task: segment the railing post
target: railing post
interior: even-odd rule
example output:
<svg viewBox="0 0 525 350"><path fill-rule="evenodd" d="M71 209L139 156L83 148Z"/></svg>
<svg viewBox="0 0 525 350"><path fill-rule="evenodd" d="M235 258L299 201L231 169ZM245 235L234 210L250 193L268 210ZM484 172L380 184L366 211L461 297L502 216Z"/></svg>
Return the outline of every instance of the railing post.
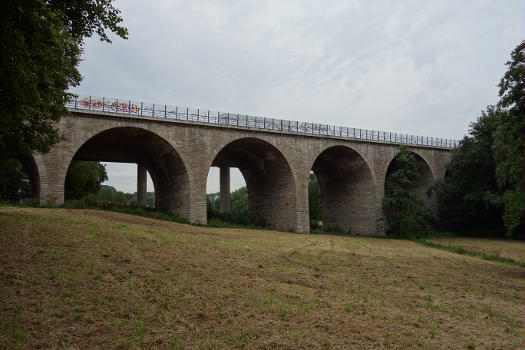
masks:
<svg viewBox="0 0 525 350"><path fill-rule="evenodd" d="M220 118L220 113L218 110L217 115L217 124L221 123L219 122Z"/></svg>
<svg viewBox="0 0 525 350"><path fill-rule="evenodd" d="M280 130L283 131L283 121L281 118L280 122L281 126L280 124Z"/></svg>
<svg viewBox="0 0 525 350"><path fill-rule="evenodd" d="M266 117L263 117L263 128L266 129Z"/></svg>
<svg viewBox="0 0 525 350"><path fill-rule="evenodd" d="M189 120L189 109L187 106L186 111L186 120Z"/></svg>
<svg viewBox="0 0 525 350"><path fill-rule="evenodd" d="M140 114L142 117L143 113L143 102L141 102L141 110Z"/></svg>
<svg viewBox="0 0 525 350"><path fill-rule="evenodd" d="M102 106L103 108L103 112L105 112L105 99L103 96L103 101L101 102L103 102Z"/></svg>
<svg viewBox="0 0 525 350"><path fill-rule="evenodd" d="M167 118L167 105L165 105L164 112L164 117Z"/></svg>
<svg viewBox="0 0 525 350"><path fill-rule="evenodd" d="M199 123L200 119L200 109L197 109L197 120Z"/></svg>
<svg viewBox="0 0 525 350"><path fill-rule="evenodd" d="M154 118L155 108L155 104L152 104L152 115Z"/></svg>
<svg viewBox="0 0 525 350"><path fill-rule="evenodd" d="M132 101L128 100L128 114L131 114L131 102Z"/></svg>
<svg viewBox="0 0 525 350"><path fill-rule="evenodd" d="M210 112L208 109L207 114L207 122L210 123Z"/></svg>
<svg viewBox="0 0 525 350"><path fill-rule="evenodd" d="M237 112L237 116L236 125L239 126L239 115Z"/></svg>
<svg viewBox="0 0 525 350"><path fill-rule="evenodd" d="M91 96L89 96L89 101L88 110L91 110Z"/></svg>

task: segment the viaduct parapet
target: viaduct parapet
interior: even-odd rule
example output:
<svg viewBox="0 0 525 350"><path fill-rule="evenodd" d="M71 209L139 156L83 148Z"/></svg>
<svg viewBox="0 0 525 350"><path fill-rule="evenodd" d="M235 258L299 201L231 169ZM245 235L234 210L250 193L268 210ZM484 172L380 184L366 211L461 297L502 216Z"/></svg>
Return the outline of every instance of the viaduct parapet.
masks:
<svg viewBox="0 0 525 350"><path fill-rule="evenodd" d="M384 217L382 209L387 172L400 148L400 142L388 140L388 133L378 133L376 138L347 138L349 130L318 126L319 133L312 127L313 132L293 132L287 121L275 127L275 120L271 120L273 128L250 127L242 123L238 126L229 119L227 125L210 121L193 121L176 118L142 115L136 110L131 113L131 104L126 112L96 108L81 111L76 104L58 123L58 128L65 138L47 154L34 154L32 160L28 161L34 191L41 203L59 205L64 202L64 187L66 174L72 160L138 163L138 203L145 202L145 171L149 173L153 181L157 208L170 211L187 219L191 222L205 224L207 220L206 185L210 166L221 168L222 210L229 210L229 168L238 167L244 177L248 190L250 215L264 219L269 226L276 229L309 232L308 182L310 171L314 172L320 184L323 225L340 227L360 235L384 235ZM435 140L429 146L422 140L406 146L416 155L421 176L418 191L423 193L437 180L444 177L446 166L450 159L450 140ZM436 207L435 199L424 197L427 203L434 211Z"/></svg>

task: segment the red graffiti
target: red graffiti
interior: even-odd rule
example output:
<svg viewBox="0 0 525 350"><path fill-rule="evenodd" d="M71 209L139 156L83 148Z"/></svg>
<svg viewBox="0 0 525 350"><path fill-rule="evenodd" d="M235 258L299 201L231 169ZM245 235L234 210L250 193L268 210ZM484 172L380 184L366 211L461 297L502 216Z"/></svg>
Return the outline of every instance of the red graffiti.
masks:
<svg viewBox="0 0 525 350"><path fill-rule="evenodd" d="M110 103L104 101L96 100L91 100L84 98L76 102L81 106L85 108L96 110L112 111L134 113L138 113L139 109L137 105L133 104L123 103L115 101Z"/></svg>

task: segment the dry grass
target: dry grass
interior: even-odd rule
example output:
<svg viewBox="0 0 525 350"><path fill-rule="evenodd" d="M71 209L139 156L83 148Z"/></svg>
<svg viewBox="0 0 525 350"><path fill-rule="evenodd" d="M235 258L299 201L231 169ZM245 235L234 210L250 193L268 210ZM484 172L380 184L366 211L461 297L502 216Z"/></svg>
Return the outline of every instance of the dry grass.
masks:
<svg viewBox="0 0 525 350"><path fill-rule="evenodd" d="M217 229L191 226L116 213L86 210L38 209L2 207L0 214L0 348L281 348L390 348L516 349L524 346L524 269L429 248L408 241L322 235L305 235L261 230Z"/></svg>
<svg viewBox="0 0 525 350"><path fill-rule="evenodd" d="M428 241L447 246L461 247L476 252L483 253L515 260L515 261L525 263L525 242L521 241L474 238L462 238L458 237L456 238L444 238L430 239Z"/></svg>

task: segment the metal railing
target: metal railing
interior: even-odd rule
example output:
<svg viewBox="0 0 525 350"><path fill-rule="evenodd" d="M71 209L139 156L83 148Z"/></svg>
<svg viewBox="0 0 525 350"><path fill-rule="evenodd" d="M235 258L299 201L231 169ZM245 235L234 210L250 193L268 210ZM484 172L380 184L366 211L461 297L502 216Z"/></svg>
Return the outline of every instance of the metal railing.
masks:
<svg viewBox="0 0 525 350"><path fill-rule="evenodd" d="M225 125L255 129L262 129L310 135L326 136L391 143L427 146L439 148L453 148L459 146L459 141L455 140L372 130L336 126L331 125L245 115L243 114L196 109L186 107L163 105L109 98L101 98L89 96L79 96L65 105L69 108L83 110L98 111L149 117L154 117L212 124Z"/></svg>

